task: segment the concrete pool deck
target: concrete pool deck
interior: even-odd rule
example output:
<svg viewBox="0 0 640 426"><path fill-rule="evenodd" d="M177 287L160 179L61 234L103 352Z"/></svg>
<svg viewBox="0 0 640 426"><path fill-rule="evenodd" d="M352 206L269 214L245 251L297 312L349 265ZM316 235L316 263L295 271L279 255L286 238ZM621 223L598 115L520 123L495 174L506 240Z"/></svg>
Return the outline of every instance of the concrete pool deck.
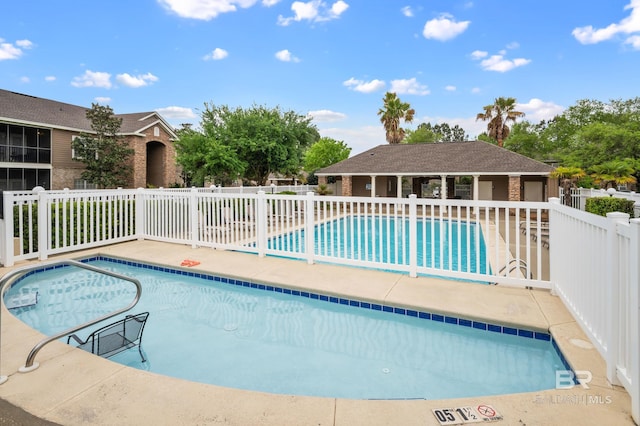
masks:
<svg viewBox="0 0 640 426"><path fill-rule="evenodd" d="M59 258L76 258L98 253L179 268L184 259L197 260L200 264L190 269L286 287L338 295L460 317L550 332L574 370L587 370L594 376L587 389L580 387L519 394L442 400L359 400L279 395L195 383L134 369L92 355L59 342L54 342L44 347L36 357L41 367L30 373L16 372L24 364L28 353L43 336L16 319L2 305L0 375L9 376L8 381L0 386L0 398L39 418L64 425L98 424L103 425L205 425L212 424L247 425L440 425L431 409L484 405L492 405L503 417L496 425L546 425L565 424L598 425L606 424L632 425L630 397L622 387L608 385L603 360L559 299L545 291L481 285L423 277L411 278L406 275L323 264L310 265L302 261L202 248L193 249L188 246L148 241L136 241L66 255ZM0 415L0 425L13 420L3 411ZM38 262L22 262L15 267L30 265ZM3 276L10 268L0 268Z"/></svg>

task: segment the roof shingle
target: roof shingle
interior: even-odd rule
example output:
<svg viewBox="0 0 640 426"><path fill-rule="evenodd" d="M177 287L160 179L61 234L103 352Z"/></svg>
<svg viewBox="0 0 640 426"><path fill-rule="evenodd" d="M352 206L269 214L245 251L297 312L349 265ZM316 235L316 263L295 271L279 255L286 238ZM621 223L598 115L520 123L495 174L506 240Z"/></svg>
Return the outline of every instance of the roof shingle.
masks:
<svg viewBox="0 0 640 426"><path fill-rule="evenodd" d="M553 170L551 166L489 143L480 141L409 144L393 144L381 145L330 166L318 170L315 175L373 175L377 174L394 175L462 174L466 175L479 174L494 174L501 175L514 174L547 175Z"/></svg>

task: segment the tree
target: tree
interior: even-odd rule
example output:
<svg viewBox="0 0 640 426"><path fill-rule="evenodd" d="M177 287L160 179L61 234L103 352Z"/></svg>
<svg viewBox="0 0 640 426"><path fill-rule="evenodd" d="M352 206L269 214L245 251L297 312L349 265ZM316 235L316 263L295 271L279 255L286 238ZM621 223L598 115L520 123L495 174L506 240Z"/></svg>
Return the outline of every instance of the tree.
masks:
<svg viewBox="0 0 640 426"><path fill-rule="evenodd" d="M619 185L623 185L636 183L636 179L633 175L636 171L632 160L614 160L598 165L591 166L591 175L594 179L594 182L598 184L603 188L616 187Z"/></svg>
<svg viewBox="0 0 640 426"><path fill-rule="evenodd" d="M185 127L177 131L178 138L175 142L176 154L176 160L183 170L183 177L187 186L203 186L207 183L228 185L237 179L243 172L243 165L234 151L229 147L224 145L214 138L209 137L204 133L193 130L189 127Z"/></svg>
<svg viewBox="0 0 640 426"><path fill-rule="evenodd" d="M192 131L200 134L187 133L187 128L178 141L180 161L191 175L200 179L203 173L220 180L235 178L241 173L244 179L264 186L270 173L278 173L284 175L295 175L301 170L303 154L309 146L320 138L318 131L310 122L311 118L297 114L291 111L282 111L278 108L269 109L262 106L253 106L248 109L239 108L233 109L228 107L205 103L205 107L201 115L201 131Z"/></svg>
<svg viewBox="0 0 640 426"><path fill-rule="evenodd" d="M575 187L575 184L577 180L585 176L585 171L580 168L576 167L558 167L550 173L550 177L559 178L561 186L563 187L564 197L564 204L570 206L572 205L571 194L571 188Z"/></svg>
<svg viewBox="0 0 640 426"><path fill-rule="evenodd" d="M432 126L431 123L420 123L415 131L407 130L405 138L402 143L409 143L407 144L417 143L448 142L468 140L468 136L464 130L458 124L452 127L447 123L440 123Z"/></svg>
<svg viewBox="0 0 640 426"><path fill-rule="evenodd" d="M525 115L523 112L515 111L516 102L516 98L508 98L500 97L495 99L494 104L485 106L483 112L477 114L476 120L482 120L487 122L487 134L492 138L497 141L498 146L503 147L503 141L509 136L510 129L508 123L515 123L516 119Z"/></svg>
<svg viewBox="0 0 640 426"><path fill-rule="evenodd" d="M74 152L74 160L85 163L85 169L80 176L84 179L96 185L100 188L114 188L130 185L131 170L130 163L134 150L128 146L125 140L119 135L122 119L114 116L113 111L109 106L104 106L94 103L91 109L87 110L86 116L91 122L92 133L83 133L72 141L72 148Z"/></svg>
<svg viewBox="0 0 640 426"><path fill-rule="evenodd" d="M415 131L407 130L404 138L402 142L407 144L426 143L432 143L437 142L440 135L437 134L429 128L431 126L422 122Z"/></svg>
<svg viewBox="0 0 640 426"><path fill-rule="evenodd" d="M395 93L387 92L383 100L384 103L382 108L376 113L380 116L380 120L384 127L386 134L386 139L389 144L398 144L405 138L405 130L400 127L400 121L402 120L407 123L411 123L415 114L415 110L411 108L409 103L402 102Z"/></svg>
<svg viewBox="0 0 640 426"><path fill-rule="evenodd" d="M304 156L304 168L308 173L312 173L319 169L339 162L348 158L351 150L343 141L337 141L331 138L323 137L309 147Z"/></svg>
<svg viewBox="0 0 640 426"><path fill-rule="evenodd" d="M549 153L552 151L547 139L541 136L546 124L544 121L536 125L524 120L523 122L515 123L512 127L508 137L504 141L503 145L506 149L537 160L542 161L549 159Z"/></svg>

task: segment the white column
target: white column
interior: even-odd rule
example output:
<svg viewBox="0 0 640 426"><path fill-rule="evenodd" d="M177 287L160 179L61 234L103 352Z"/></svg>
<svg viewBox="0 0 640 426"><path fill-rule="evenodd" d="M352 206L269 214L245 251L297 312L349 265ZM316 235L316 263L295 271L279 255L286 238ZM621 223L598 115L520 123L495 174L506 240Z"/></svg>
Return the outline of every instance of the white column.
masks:
<svg viewBox="0 0 640 426"><path fill-rule="evenodd" d="M371 197L375 197L376 195L376 175L372 175L371 178Z"/></svg>
<svg viewBox="0 0 640 426"><path fill-rule="evenodd" d="M474 201L478 201L479 197L479 175L473 175L473 199ZM478 207L474 205L474 214L478 214Z"/></svg>
<svg viewBox="0 0 640 426"><path fill-rule="evenodd" d="M402 176L397 175L397 198L402 198Z"/></svg>
<svg viewBox="0 0 640 426"><path fill-rule="evenodd" d="M447 175L441 175L441 189L440 191L441 195L441 199L447 199Z"/></svg>
<svg viewBox="0 0 640 426"><path fill-rule="evenodd" d="M441 188L440 192L442 201L447 199L447 175L441 175ZM442 208L442 212L447 212L447 206L443 204Z"/></svg>

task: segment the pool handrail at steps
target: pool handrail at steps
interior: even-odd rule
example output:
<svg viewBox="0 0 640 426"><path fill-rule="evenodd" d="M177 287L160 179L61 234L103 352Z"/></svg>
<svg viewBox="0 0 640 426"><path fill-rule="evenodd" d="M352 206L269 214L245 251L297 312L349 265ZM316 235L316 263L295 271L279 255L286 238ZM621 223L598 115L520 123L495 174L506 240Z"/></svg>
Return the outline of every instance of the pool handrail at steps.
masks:
<svg viewBox="0 0 640 426"><path fill-rule="evenodd" d="M0 278L0 299L2 299L6 288L7 288L20 277L27 273L38 269L67 266L74 266L92 271L101 274L108 275L115 278L131 282L136 286L136 295L130 304L122 308L100 317L82 324L65 330L52 336L47 337L38 342L29 353L24 366L19 368L18 371L24 373L32 371L38 368L39 364L34 360L38 352L46 345L51 342L108 319L128 311L134 307L138 302L141 296L142 290L142 285L138 279L100 268L78 261L70 259L63 259L47 263L42 263L12 270ZM4 383L8 377L0 375L0 384ZM1 318L1 309L0 311L0 320Z"/></svg>

